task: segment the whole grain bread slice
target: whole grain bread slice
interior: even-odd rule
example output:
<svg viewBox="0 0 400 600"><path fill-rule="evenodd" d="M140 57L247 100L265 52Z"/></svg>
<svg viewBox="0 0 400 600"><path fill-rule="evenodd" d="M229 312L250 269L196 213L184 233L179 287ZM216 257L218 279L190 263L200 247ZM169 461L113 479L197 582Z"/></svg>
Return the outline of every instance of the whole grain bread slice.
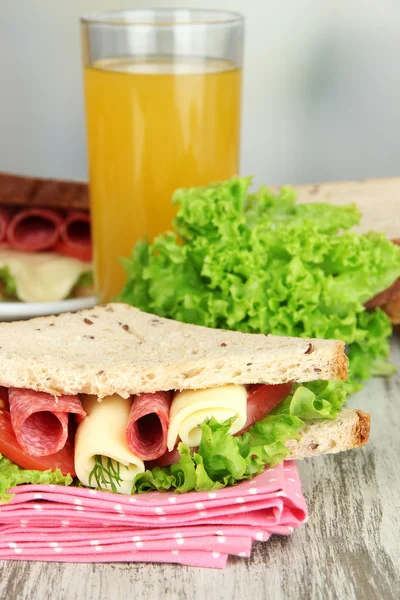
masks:
<svg viewBox="0 0 400 600"><path fill-rule="evenodd" d="M25 208L40 207L59 209L73 209L87 211L89 210L88 186L85 182L59 180L30 177L0 172L0 205Z"/></svg>
<svg viewBox="0 0 400 600"><path fill-rule="evenodd" d="M344 408L335 420L310 421L301 429L299 440L291 440L285 444L291 452L287 459L295 460L304 458L317 456L330 453L335 453L360 447L366 444L369 438L370 426L370 415L360 410L356 410Z"/></svg>
<svg viewBox="0 0 400 600"><path fill-rule="evenodd" d="M346 379L348 362L344 352L344 344L340 341L283 337L258 334L248 334L214 329L186 324L145 313L125 304L111 304L76 313L65 313L57 317L38 318L27 321L0 324L0 386L19 387L48 392L55 395L80 393L95 394L100 397L115 394L125 397L135 393L174 389L194 389L230 384L264 383L277 384L291 381L304 382L319 379L327 380Z"/></svg>

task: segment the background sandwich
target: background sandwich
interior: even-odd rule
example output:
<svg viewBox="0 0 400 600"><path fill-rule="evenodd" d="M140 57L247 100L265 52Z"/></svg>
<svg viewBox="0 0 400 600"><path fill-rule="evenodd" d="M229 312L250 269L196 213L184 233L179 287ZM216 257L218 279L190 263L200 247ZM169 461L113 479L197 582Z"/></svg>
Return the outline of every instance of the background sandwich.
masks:
<svg viewBox="0 0 400 600"><path fill-rule="evenodd" d="M247 479L288 458L300 458L359 447L367 441L369 432L369 414L342 408L346 398L343 381L347 378L347 362L343 342L245 334L193 326L157 317L122 304L97 307L90 311L0 325L0 384L3 388L3 407L0 413L0 451L4 457L0 466L0 496L7 499L7 489L21 482L70 484L76 472L82 485L129 494L152 489L186 491L215 489Z"/></svg>
<svg viewBox="0 0 400 600"><path fill-rule="evenodd" d="M390 287L380 293L370 300L365 304L366 308L370 310L377 308L382 308L389 317L396 330L400 332L399 325L400 327L400 278L397 278ZM400 238L392 240L393 243L400 247Z"/></svg>
<svg viewBox="0 0 400 600"><path fill-rule="evenodd" d="M82 183L25 177L0 173L0 269L1 295L4 300L19 300L33 302L58 301L66 298L92 294L92 254L87 185Z"/></svg>

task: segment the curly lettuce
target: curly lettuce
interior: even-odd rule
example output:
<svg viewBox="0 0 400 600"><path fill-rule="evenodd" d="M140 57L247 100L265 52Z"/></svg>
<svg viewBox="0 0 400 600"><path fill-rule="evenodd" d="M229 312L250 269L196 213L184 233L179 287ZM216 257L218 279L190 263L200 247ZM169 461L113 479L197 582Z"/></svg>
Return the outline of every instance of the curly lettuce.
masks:
<svg viewBox="0 0 400 600"><path fill-rule="evenodd" d="M64 476L58 468L54 471L48 470L44 471L23 469L4 456L0 455L0 504L8 502L13 496L8 490L18 485L30 483L33 484L50 484L63 485L67 486L71 484L73 480L70 475Z"/></svg>
<svg viewBox="0 0 400 600"><path fill-rule="evenodd" d="M350 391L354 391L373 375L387 375L394 371L388 360L391 321L382 310L365 311L364 303L393 283L400 274L400 248L391 243L383 234L372 232L362 235L349 230L360 222L360 214L355 206L335 206L327 204L297 204L295 191L284 186L277 195L263 186L256 194L249 194L250 178L237 178L205 187L177 190L172 201L180 206L174 222L175 230L156 237L152 244L142 240L135 247L131 258L122 260L127 274L127 283L117 300L136 306L142 310L189 323L239 331L305 337L340 338L348 344L350 363Z"/></svg>
<svg viewBox="0 0 400 600"><path fill-rule="evenodd" d="M17 292L15 280L11 274L9 269L6 265L0 268L0 300L7 299L17 300Z"/></svg>

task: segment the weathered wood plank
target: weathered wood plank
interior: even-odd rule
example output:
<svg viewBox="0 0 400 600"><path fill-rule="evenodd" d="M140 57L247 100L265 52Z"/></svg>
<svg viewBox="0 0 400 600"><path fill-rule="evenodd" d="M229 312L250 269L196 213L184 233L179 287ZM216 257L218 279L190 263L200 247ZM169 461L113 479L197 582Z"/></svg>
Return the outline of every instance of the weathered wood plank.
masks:
<svg viewBox="0 0 400 600"><path fill-rule="evenodd" d="M287 538L275 536L268 543L256 545L251 559L231 559L225 571L204 570L170 565L123 564L101 565L73 565L42 563L0 562L0 600L28 600L55 597L59 600L107 599L124 600L131 595L137 600L152 600L157 597L179 600L240 598L284 600L390 600L400 598L400 471L399 467L400 443L400 373L389 380L374 379L350 404L372 412L372 432L370 442L366 448L333 456L303 461L300 465L304 491L310 508L310 520L303 528ZM400 344L398 340L393 342L392 354L394 363L400 366Z"/></svg>

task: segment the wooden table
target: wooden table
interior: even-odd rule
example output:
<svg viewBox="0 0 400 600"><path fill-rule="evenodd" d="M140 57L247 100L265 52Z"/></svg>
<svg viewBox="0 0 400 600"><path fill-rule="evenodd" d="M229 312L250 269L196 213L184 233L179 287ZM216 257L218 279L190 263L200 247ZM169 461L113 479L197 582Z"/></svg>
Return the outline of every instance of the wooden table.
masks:
<svg viewBox="0 0 400 600"><path fill-rule="evenodd" d="M390 380L374 379L358 396L351 399L351 403L372 413L372 431L369 446L355 451L304 461L299 466L311 517L306 525L289 537L275 537L266 543L256 543L251 559L230 559L227 568L222 571L167 565L125 564L96 565L18 562L14 561L0 563L0 600L48 600L84 600L168 599L175 600L217 599L320 600L387 600L400 598L400 372ZM400 366L400 338L392 343L392 360Z"/></svg>

